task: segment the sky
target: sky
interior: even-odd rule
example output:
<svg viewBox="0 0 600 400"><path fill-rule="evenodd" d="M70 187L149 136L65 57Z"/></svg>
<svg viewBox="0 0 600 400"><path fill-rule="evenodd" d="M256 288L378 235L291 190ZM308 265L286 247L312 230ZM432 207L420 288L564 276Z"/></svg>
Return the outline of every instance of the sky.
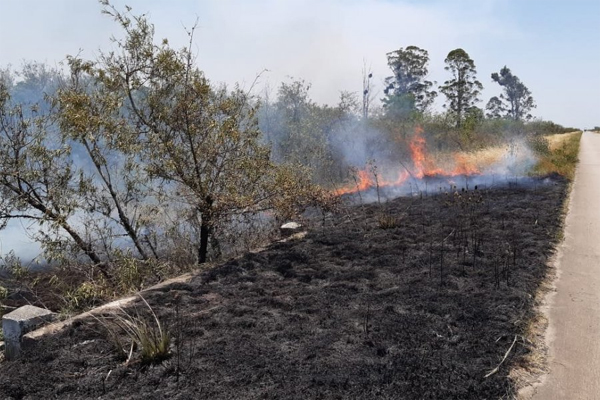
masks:
<svg viewBox="0 0 600 400"><path fill-rule="evenodd" d="M430 55L429 78L441 84L450 77L444 69L444 60L449 51L458 48L466 50L475 62L479 79L485 87L479 106L484 107L490 97L500 94L500 88L489 76L507 65L531 91L537 104L534 116L568 126L587 128L600 125L600 0L264 0L112 0L118 10L129 4L137 15L145 13L156 28L157 40L166 37L175 48L185 46L188 39L184 30L197 23L194 48L199 66L213 82L239 83L247 89L260 73L256 91L274 94L282 81L302 79L311 84L311 97L319 103L336 104L341 90L360 93L362 89L362 70L365 65L372 70L376 98L382 98L383 81L390 73L385 53L412 45L428 50ZM94 58L113 47L108 38L121 35L120 27L108 16L101 14L101 6L96 0L0 0L0 66L17 68L25 61L39 61L58 67L67 55L81 54L84 58ZM434 106L440 111L445 97L441 95Z"/></svg>

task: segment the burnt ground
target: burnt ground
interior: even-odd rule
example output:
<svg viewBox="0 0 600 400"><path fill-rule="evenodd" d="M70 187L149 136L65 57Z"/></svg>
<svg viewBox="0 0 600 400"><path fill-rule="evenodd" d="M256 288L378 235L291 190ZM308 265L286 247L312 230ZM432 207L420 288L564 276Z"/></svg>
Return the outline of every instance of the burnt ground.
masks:
<svg viewBox="0 0 600 400"><path fill-rule="evenodd" d="M0 363L0 393L2 398L27 399L53 398L210 399L493 399L512 397L515 387L508 375L510 368L522 364L531 347L523 337L533 313L534 294L547 273L547 263L560 236L562 204L566 196L566 181L555 177L544 185L476 190L425 197L400 198L387 203L349 207L319 223L314 220L306 238L273 244L264 250L233 259L184 283L179 283L144 295L158 316L168 326L173 341L170 359L147 366L136 360L124 365L102 325L91 319L29 345L22 360ZM519 338L496 374L484 377L500 363L515 338Z"/></svg>

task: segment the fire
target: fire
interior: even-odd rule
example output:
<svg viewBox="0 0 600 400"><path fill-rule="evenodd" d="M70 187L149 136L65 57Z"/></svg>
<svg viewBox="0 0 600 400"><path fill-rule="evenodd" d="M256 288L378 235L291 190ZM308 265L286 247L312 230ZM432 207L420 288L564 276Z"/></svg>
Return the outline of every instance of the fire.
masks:
<svg viewBox="0 0 600 400"><path fill-rule="evenodd" d="M403 167L398 169L398 171L388 171L385 173L376 175L372 170L365 169L357 171L354 185L351 184L335 191L335 195L343 195L367 190L379 186L379 188L401 186L409 178L422 179L428 177L446 177L448 178L461 175L475 175L480 174L479 168L463 154L457 153L453 155L452 169L445 169L437 165L434 159L428 153L426 140L423 136L423 128L417 127L409 144L412 161L412 170L410 171ZM389 176L396 176L390 180Z"/></svg>
<svg viewBox="0 0 600 400"><path fill-rule="evenodd" d="M472 164L470 160L468 160L466 156L462 154L455 154L454 159L456 166L452 173L453 176L460 175L477 175L481 173L477 166Z"/></svg>
<svg viewBox="0 0 600 400"><path fill-rule="evenodd" d="M411 154L414 167L414 171L413 175L417 178L421 179L426 176L444 175L444 170L436 167L433 161L428 155L427 150L427 144L425 139L422 135L424 130L420 127L417 127L410 144Z"/></svg>
<svg viewBox="0 0 600 400"><path fill-rule="evenodd" d="M377 187L381 188L399 186L403 184L408 179L410 175L406 170L400 171L395 179L388 179L382 176L376 176L371 172L365 169L363 170L359 170L356 175L356 180L354 185L350 185L346 187L335 190L335 195L341 195L353 193L366 190Z"/></svg>

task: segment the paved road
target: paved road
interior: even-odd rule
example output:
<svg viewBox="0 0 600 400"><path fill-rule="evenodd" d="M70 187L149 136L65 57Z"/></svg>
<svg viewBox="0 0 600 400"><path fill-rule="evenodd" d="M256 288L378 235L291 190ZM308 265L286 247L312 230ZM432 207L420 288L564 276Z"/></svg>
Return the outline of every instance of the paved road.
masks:
<svg viewBox="0 0 600 400"><path fill-rule="evenodd" d="M566 218L565 239L558 257L558 276L556 282L556 292L550 300L548 340L550 345L549 352L549 373L544 379L542 384L536 388L533 399L538 400L563 399L567 400L600 399L600 134L585 132L582 137L580 151L580 161L576 174L569 210Z"/></svg>

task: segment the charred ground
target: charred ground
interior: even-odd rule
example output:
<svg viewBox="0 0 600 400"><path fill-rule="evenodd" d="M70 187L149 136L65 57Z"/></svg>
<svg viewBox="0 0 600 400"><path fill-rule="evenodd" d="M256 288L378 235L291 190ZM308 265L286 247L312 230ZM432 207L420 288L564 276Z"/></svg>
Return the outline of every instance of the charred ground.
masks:
<svg viewBox="0 0 600 400"><path fill-rule="evenodd" d="M267 249L231 260L198 276L186 284L179 283L144 295L158 316L169 328L173 341L172 357L162 363L144 366L139 363L122 364L102 326L92 318L29 346L22 360L0 363L0 392L3 398L138 398L269 399L346 398L493 399L512 396L515 386L507 374L531 349L523 337L533 314L534 294L547 273L547 263L560 236L562 209L568 182L556 176L532 185L462 191L443 189L441 195L398 198L384 204L357 205L313 222L306 238L271 245ZM497 373L484 377L499 364L516 337L520 338Z"/></svg>

